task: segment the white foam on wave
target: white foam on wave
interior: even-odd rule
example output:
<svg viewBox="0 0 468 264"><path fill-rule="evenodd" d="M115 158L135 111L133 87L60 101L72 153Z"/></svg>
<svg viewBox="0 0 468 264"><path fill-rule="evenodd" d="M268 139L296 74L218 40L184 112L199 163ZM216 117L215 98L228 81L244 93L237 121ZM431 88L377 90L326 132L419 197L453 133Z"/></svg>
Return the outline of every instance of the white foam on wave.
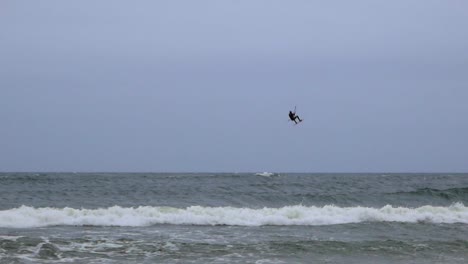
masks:
<svg viewBox="0 0 468 264"><path fill-rule="evenodd" d="M18 239L24 237L22 236L16 236L4 235L0 235L0 240L4 240L17 241Z"/></svg>
<svg viewBox="0 0 468 264"><path fill-rule="evenodd" d="M268 172L260 172L262 173L257 173L254 175L266 177L270 177L274 175L274 173Z"/></svg>
<svg viewBox="0 0 468 264"><path fill-rule="evenodd" d="M23 206L18 208L0 211L0 227L15 228L22 228L67 225L88 226L147 226L157 224L192 225L226 225L249 226L276 225L329 225L368 222L404 222L413 223L417 222L440 223L463 223L468 224L468 208L459 203L447 207L425 206L416 208L394 207L388 205L381 208L357 207L339 207L331 205L322 207L296 205L279 208L265 208L259 209L224 207L211 207L193 206L186 208L158 207L145 206L125 208L118 206L100 209L47 208L38 208Z"/></svg>

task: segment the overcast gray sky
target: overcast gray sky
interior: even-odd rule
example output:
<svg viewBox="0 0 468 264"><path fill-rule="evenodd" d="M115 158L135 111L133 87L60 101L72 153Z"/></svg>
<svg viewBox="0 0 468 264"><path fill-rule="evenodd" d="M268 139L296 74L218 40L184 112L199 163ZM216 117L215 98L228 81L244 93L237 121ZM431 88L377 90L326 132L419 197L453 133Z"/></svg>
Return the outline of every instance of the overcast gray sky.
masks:
<svg viewBox="0 0 468 264"><path fill-rule="evenodd" d="M255 171L327 172L467 172L468 165L468 2L460 0L328 1L241 1L24 1L2 0L0 6L0 171L153 171L157 172L218 171L236 172ZM297 105L298 113L305 121L297 127L288 122L287 112Z"/></svg>

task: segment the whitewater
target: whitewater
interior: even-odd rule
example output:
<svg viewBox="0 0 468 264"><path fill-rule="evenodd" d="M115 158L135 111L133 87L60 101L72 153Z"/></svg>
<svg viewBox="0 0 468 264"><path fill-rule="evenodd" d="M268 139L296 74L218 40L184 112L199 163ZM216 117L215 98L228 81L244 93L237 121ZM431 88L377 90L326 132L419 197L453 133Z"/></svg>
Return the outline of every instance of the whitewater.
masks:
<svg viewBox="0 0 468 264"><path fill-rule="evenodd" d="M247 226L280 225L330 225L369 222L390 222L413 223L421 222L432 223L461 223L468 224L468 208L460 203L445 207L424 206L416 208L393 207L389 205L381 208L355 207L337 207L332 205L321 207L291 206L280 208L265 208L259 209L224 207L209 207L193 206L183 209L168 207L156 207L142 206L134 208L125 208L118 206L103 209L43 208L36 208L25 206L14 209L0 211L0 227L23 228L67 225L94 226L146 226L158 224L191 225L224 225Z"/></svg>

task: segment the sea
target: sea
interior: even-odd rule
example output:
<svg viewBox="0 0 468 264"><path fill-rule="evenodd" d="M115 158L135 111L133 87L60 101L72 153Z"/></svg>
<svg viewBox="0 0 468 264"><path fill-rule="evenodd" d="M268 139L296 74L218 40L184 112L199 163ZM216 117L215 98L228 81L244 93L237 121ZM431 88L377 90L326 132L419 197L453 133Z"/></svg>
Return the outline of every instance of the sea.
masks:
<svg viewBox="0 0 468 264"><path fill-rule="evenodd" d="M468 174L436 173L431 174L419 173L284 173L261 172L257 173L0 173L0 263L269 263L468 263Z"/></svg>

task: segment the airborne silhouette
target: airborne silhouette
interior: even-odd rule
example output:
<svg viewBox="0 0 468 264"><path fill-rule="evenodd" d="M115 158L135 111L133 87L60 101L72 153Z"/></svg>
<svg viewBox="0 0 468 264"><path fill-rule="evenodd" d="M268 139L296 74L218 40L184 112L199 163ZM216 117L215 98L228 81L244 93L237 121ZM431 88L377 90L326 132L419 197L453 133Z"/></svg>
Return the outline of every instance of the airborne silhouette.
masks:
<svg viewBox="0 0 468 264"><path fill-rule="evenodd" d="M295 124L297 124L299 123L295 120L298 120L300 124L301 121L302 123L302 119L300 119L300 117L296 115L296 108L295 106L294 112L290 111L289 112L289 116L290 120L295 122Z"/></svg>

